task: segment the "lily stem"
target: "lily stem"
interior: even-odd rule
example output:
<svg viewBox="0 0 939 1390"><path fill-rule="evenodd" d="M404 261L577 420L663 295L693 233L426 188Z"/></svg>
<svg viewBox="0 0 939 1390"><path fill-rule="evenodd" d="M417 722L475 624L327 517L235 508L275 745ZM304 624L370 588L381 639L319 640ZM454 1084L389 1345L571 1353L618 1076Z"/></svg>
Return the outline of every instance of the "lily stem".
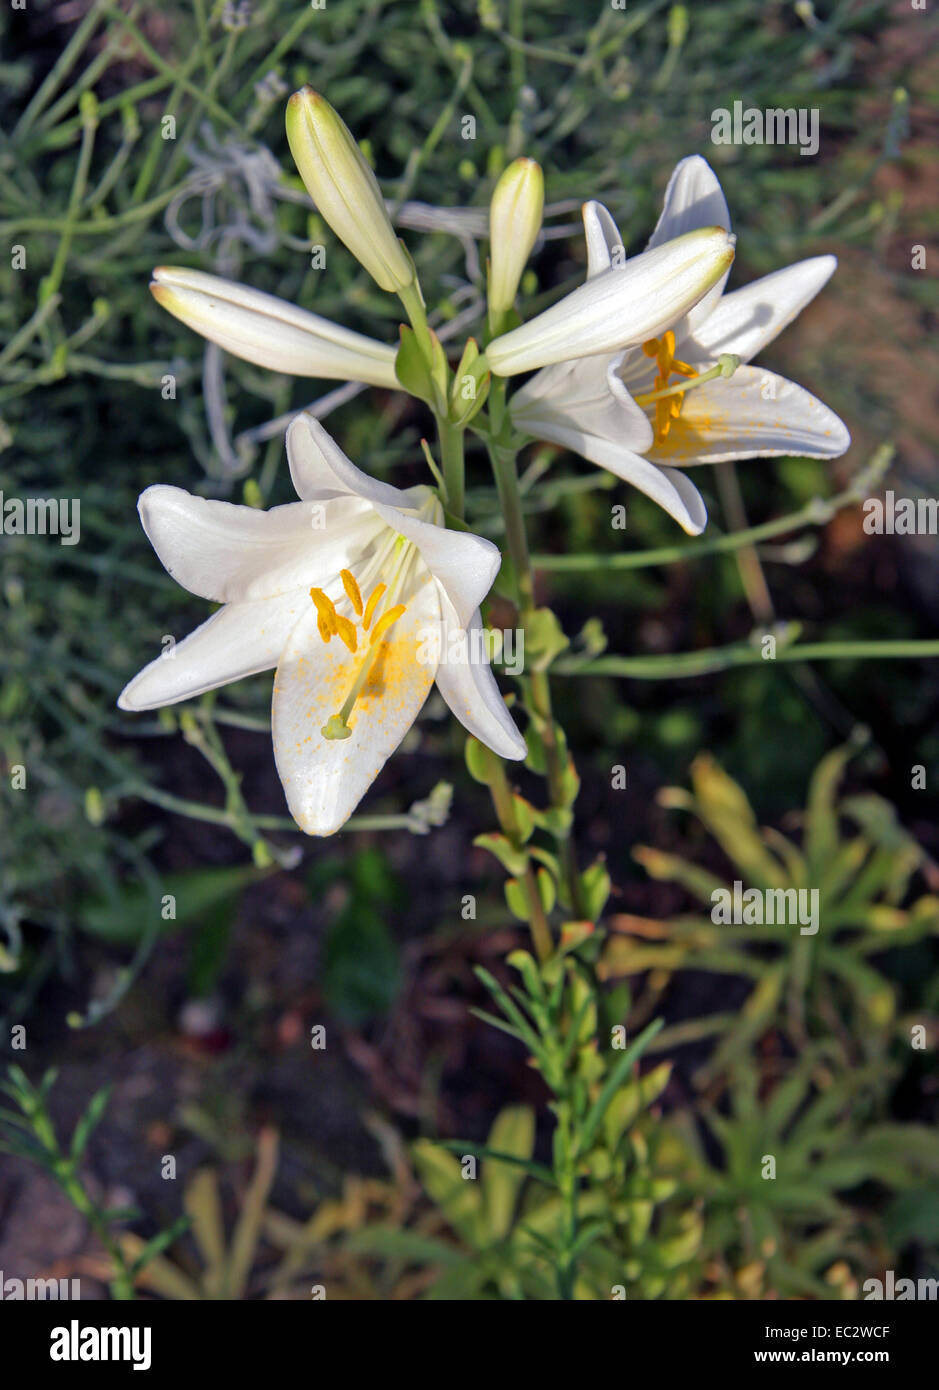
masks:
<svg viewBox="0 0 939 1390"><path fill-rule="evenodd" d="M534 582L517 474L514 451L493 442L488 445L501 508L505 522L507 546L515 574L520 612L523 619L534 612Z"/></svg>
<svg viewBox="0 0 939 1390"><path fill-rule="evenodd" d="M499 757L483 746L490 794L502 832L516 848L522 849L522 836L519 826L512 792L508 782L504 763ZM555 951L549 924L543 907L535 873L529 858L520 880L527 902L532 942L538 959L543 963L550 959Z"/></svg>
<svg viewBox="0 0 939 1390"><path fill-rule="evenodd" d="M492 464L505 523L507 545L515 574L522 625L535 611L534 581L518 481L515 450L492 440L489 445ZM546 769L552 807L567 808L564 786L567 756L554 720L548 672L534 670L528 679L529 698L544 748ZM556 835L564 883L571 906L578 917L586 916L574 846L568 833Z"/></svg>
<svg viewBox="0 0 939 1390"><path fill-rule="evenodd" d="M464 431L442 416L437 416L437 423L447 509L452 516L458 520L463 520L465 504L465 482Z"/></svg>
<svg viewBox="0 0 939 1390"><path fill-rule="evenodd" d="M430 367L433 361L432 342L425 304L419 284L416 279L399 291L399 297L405 310L421 351Z"/></svg>

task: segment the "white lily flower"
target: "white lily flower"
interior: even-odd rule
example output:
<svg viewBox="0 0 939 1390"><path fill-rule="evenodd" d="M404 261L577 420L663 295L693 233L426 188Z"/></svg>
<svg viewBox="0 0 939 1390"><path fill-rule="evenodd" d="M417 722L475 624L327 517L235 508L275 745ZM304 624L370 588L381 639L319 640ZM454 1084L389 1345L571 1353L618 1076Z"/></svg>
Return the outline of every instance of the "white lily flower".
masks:
<svg viewBox="0 0 939 1390"><path fill-rule="evenodd" d="M389 389L401 389L394 368L396 350L273 296L221 277L186 268L160 267L154 269L150 289L157 302L175 317L227 351L258 366L297 376L357 381Z"/></svg>
<svg viewBox="0 0 939 1390"><path fill-rule="evenodd" d="M414 268L409 256L395 233L376 178L348 128L327 100L307 86L292 95L287 104L286 129L288 144L303 181L315 205L334 232L384 290L398 292L414 282Z"/></svg>
<svg viewBox="0 0 939 1390"><path fill-rule="evenodd" d="M733 239L722 226L701 228L654 247L628 261L610 262L607 269L588 278L586 283L528 322L491 342L485 352L495 375L508 376L572 359L616 350L645 341L665 329L690 309L728 270L734 256Z"/></svg>
<svg viewBox="0 0 939 1390"><path fill-rule="evenodd" d="M276 666L271 719L275 759L292 816L307 834L330 835L342 826L414 721L434 682L460 723L503 758L523 759L527 749L509 714L475 630L481 626L479 607L500 568L500 552L491 542L466 532L445 530L441 505L430 488L401 490L369 478L348 460L319 422L299 414L287 430L290 471L300 501L264 511L194 496L172 486L151 486L140 496L139 511L144 528L165 568L185 589L224 606L182 642L150 663L123 689L119 707L137 712L171 704Z"/></svg>
<svg viewBox="0 0 939 1390"><path fill-rule="evenodd" d="M511 401L512 420L526 433L561 444L615 473L654 499L690 534L700 534L708 515L698 491L681 467L776 454L832 458L847 450L851 439L842 421L808 391L772 373L744 365L784 329L827 282L838 263L832 255L805 260L725 296L726 274L661 336L613 356L568 363L539 372ZM694 155L678 163L666 189L663 210L648 246L651 250L698 229L717 224L730 231L730 218L719 182L705 160ZM593 201L584 207L589 279L606 276L623 251L615 221L602 205Z"/></svg>

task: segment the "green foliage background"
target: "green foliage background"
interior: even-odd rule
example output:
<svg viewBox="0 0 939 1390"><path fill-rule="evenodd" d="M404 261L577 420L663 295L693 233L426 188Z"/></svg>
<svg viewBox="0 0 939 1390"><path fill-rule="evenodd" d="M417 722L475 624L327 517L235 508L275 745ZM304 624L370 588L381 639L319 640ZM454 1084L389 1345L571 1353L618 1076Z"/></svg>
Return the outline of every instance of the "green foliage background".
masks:
<svg viewBox="0 0 939 1390"><path fill-rule="evenodd" d="M149 299L151 268L169 262L227 274L391 342L397 334L395 307L334 241L306 202L283 138L283 96L307 81L328 96L368 151L389 198L483 210L500 169L522 152L545 165L551 226L571 229L538 249L524 290L529 308L550 300L584 274L577 208L589 196L608 203L632 248L644 243L675 160L700 150L719 172L739 237L736 284L808 255L837 250L842 268L800 329L767 356L830 403L851 426L855 448L833 467L802 460L759 461L740 469L751 521L760 523L832 494L885 442L897 446L888 483L900 492L934 492L936 420L929 407L936 277L909 271L911 245L935 245L936 206L922 191L934 169L925 114L937 87L927 42L933 20L884 3L720 3L571 6L561 0L391 3L129 4L99 0L67 9L53 2L3 12L0 75L0 490L81 499L81 544L1 537L0 764L28 767L28 792L0 792L0 1006L4 1026L30 1018L48 1056L67 1055L75 1030L94 1023L106 1049L159 956L167 936L155 910L175 873L190 958L179 967L195 997L209 996L230 968L232 907L289 880L296 903L335 899L322 920L325 1000L353 1028L386 1015L401 978L400 936L458 932L460 891L477 891L480 859L423 894L418 870L428 853L461 859L489 813L462 771L460 732L430 717L378 783L363 813L399 817L442 778L459 784L450 826L400 852L382 835L362 851L351 833L295 852L264 734L270 683L260 677L196 712L129 719L115 708L117 692L170 631L182 635L205 613L160 570L136 522L136 494L153 481L272 504L290 500L280 438L248 434L323 392L226 358L223 403L208 426L202 343ZM619 909L663 917L685 906L679 896L657 897L627 849L638 838L690 856L707 848L700 830L668 828L650 797L707 746L745 787L763 819L779 820L802 804L812 767L860 723L873 731L853 774L891 801L930 859L937 840L910 767L939 771L935 664L843 661L779 673L758 664L690 680L624 681L601 675L564 679L558 703L581 769L584 841L608 854ZM866 541L855 522L766 557L778 614L826 640L933 637L936 614L936 551ZM612 653L673 653L746 640L751 625L732 554L665 568L570 573L545 567L543 587L571 635L599 613ZM535 516L536 549L548 555L619 549L608 507L627 504L630 548L674 546L676 528L650 504L572 459L551 457L552 507ZM359 464L402 485L423 479L419 442L429 424L413 402L368 391L329 415L329 427ZM821 153L710 145L711 111L740 99L753 106L816 106L820 111ZM465 302L466 248L452 235L405 233L429 296L452 318ZM935 942L891 968L908 1010L939 1011ZM498 542L499 516L482 455L469 455L470 503ZM543 1292L537 1282L506 1283L476 1262L463 1296ZM455 1120L481 1134L511 1094L496 1090ZM471 935L507 924L493 878ZM610 794L610 765L628 762L636 795ZM309 269L309 243L327 245L328 274ZM713 1258L733 1262L733 1236L717 1231ZM102 988L90 986L102 958L116 963ZM721 515L709 477L701 484L717 526ZM706 1157L689 1185L707 1194ZM790 1293L811 1287L792 1274L779 1285Z"/></svg>

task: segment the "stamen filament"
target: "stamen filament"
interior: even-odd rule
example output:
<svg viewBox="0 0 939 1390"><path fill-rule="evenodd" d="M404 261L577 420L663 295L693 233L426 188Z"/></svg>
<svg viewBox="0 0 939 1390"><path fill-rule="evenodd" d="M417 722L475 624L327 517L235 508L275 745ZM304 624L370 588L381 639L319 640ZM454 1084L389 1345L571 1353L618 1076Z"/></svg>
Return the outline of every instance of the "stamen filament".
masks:
<svg viewBox="0 0 939 1390"><path fill-rule="evenodd" d="M331 740L348 738L352 732L348 725L348 720L374 663L372 648L380 637L406 610L405 605L397 605L379 621L371 638L368 650L350 691L339 712L330 718L320 731L324 737Z"/></svg>

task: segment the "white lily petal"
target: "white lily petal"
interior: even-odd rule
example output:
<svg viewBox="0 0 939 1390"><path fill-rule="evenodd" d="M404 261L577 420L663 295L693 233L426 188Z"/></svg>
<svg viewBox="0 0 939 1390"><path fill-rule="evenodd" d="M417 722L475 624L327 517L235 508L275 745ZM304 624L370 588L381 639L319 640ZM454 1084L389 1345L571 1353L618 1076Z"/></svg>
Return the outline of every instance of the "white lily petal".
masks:
<svg viewBox="0 0 939 1390"><path fill-rule="evenodd" d="M703 531L707 522L707 512L698 490L690 480L677 470L658 466L642 455L611 440L558 424L551 424L543 429L541 436L565 447L613 473L647 495L665 510L688 534L697 535Z"/></svg>
<svg viewBox="0 0 939 1390"><path fill-rule="evenodd" d="M378 503L395 508L410 508L414 500L409 493L370 477L351 462L322 425L310 415L301 412L291 421L286 434L287 452L292 481L299 497L305 500L319 500L345 494L356 496L372 504Z"/></svg>
<svg viewBox="0 0 939 1390"><path fill-rule="evenodd" d="M729 210L718 179L709 165L701 156L694 155L681 160L674 169L665 192L662 212L648 244L649 249L673 238L706 226L718 225L730 232L731 224ZM698 325L707 319L721 299L729 273L729 268L680 322L676 322L673 327L679 342Z"/></svg>
<svg viewBox="0 0 939 1390"><path fill-rule="evenodd" d="M686 394L680 416L672 421L666 441L650 450L650 458L659 463L680 466L779 455L832 458L843 454L850 445L850 435L839 417L805 389L784 378L756 367L740 367L731 379L717 378Z"/></svg>
<svg viewBox="0 0 939 1390"><path fill-rule="evenodd" d="M284 651L274 681L272 728L276 763L291 814L306 834L331 835L345 822L414 721L433 683L436 668L417 659L422 636L440 622L437 587L428 575L409 599L406 613L396 621L374 659L376 663L347 721L352 733L348 739L326 739L321 728L340 710L368 653L350 653L336 636L328 645L320 638L314 606L296 624Z"/></svg>
<svg viewBox="0 0 939 1390"><path fill-rule="evenodd" d="M375 510L389 525L417 547L427 567L446 593L462 624L466 624L492 586L501 564L501 552L493 543L472 533L447 529L399 510L376 505Z"/></svg>
<svg viewBox="0 0 939 1390"><path fill-rule="evenodd" d="M639 452L645 451L652 443L653 429L643 409L635 402L617 373L621 355L584 358L543 368L510 398L510 414L518 429L536 438L548 438L545 430L553 425L568 426L608 439Z"/></svg>
<svg viewBox="0 0 939 1390"><path fill-rule="evenodd" d="M639 349L628 349L616 359L616 374L623 383L625 389L634 397L652 390L657 368L656 362Z"/></svg>
<svg viewBox="0 0 939 1390"><path fill-rule="evenodd" d="M731 228L730 214L719 181L708 163L701 156L693 155L679 161L672 173L664 197L662 211L648 244L649 249L701 228L719 226L729 232Z"/></svg>
<svg viewBox="0 0 939 1390"><path fill-rule="evenodd" d="M722 276L733 260L733 240L722 228L701 229L632 258L620 269L613 268L599 274L531 321L492 341L486 349L487 359L496 375L507 376L576 357L615 351L657 335L676 321Z"/></svg>
<svg viewBox="0 0 939 1390"><path fill-rule="evenodd" d="M412 515L427 490L422 488L403 491L369 477L352 464L319 423L302 413L292 421L287 434L287 446L293 480L299 495L308 497L346 491L366 500L385 523L418 547L428 567L447 591L462 621L466 621L488 592L501 564L501 555L496 545L471 533L447 529Z"/></svg>
<svg viewBox="0 0 939 1390"><path fill-rule="evenodd" d="M836 256L826 255L801 261L764 277L723 297L707 319L696 324L691 338L681 346L692 361L713 361L722 353L731 351L747 363L779 334L824 287L838 265Z"/></svg>
<svg viewBox="0 0 939 1390"><path fill-rule="evenodd" d="M615 255L621 261L625 259L625 252L619 230L612 216L603 204L592 200L584 204L582 209L587 249L587 279L591 278L611 268Z"/></svg>
<svg viewBox="0 0 939 1390"><path fill-rule="evenodd" d="M444 658L436 671L436 685L451 711L469 732L503 759L520 760L527 755L527 746L510 715L487 659L477 659L482 645L478 636L482 631L481 615L478 608L464 630L451 603L441 595L443 626L441 650ZM466 660L450 659L454 650L460 656L465 654ZM466 640L458 640L462 632Z"/></svg>
<svg viewBox="0 0 939 1390"><path fill-rule="evenodd" d="M337 325L278 298L220 277L182 268L160 267L154 270L150 288L157 302L175 317L222 348L254 364L291 375L363 382L393 390L400 388L394 369L396 349Z"/></svg>
<svg viewBox="0 0 939 1390"><path fill-rule="evenodd" d="M271 669L276 666L292 629L311 603L303 591L295 590L277 597L252 602L226 605L185 638L141 670L125 687L118 700L119 708L135 712L149 710L192 698L236 680Z"/></svg>
<svg viewBox="0 0 939 1390"><path fill-rule="evenodd" d="M144 491L137 505L145 532L168 573L188 591L216 602L231 603L271 597L304 585L319 584L321 575L332 577L349 564L384 528L368 503L356 498L337 498L325 503L325 517L319 514L314 503L298 502L263 511L245 506L198 497L172 486L154 485Z"/></svg>

